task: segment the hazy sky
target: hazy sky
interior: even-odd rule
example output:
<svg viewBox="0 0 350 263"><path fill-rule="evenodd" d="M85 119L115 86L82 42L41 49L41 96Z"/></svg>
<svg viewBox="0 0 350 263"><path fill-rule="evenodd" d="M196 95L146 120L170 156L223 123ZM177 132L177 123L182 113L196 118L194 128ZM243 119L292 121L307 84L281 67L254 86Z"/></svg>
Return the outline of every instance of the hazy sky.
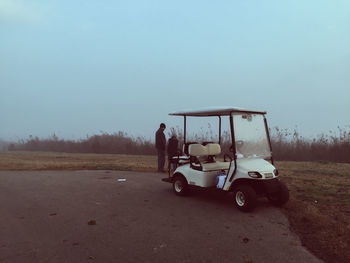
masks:
<svg viewBox="0 0 350 263"><path fill-rule="evenodd" d="M302 134L314 135L350 125L350 0L316 0L270 1L246 0L198 1L130 0L126 1L52 0L0 0L0 138L12 140L34 136L47 137L54 133L62 138L78 139L104 131L110 133L122 130L134 135L153 139L153 134L161 122L165 122L169 127L183 124L181 118L168 116L169 112L183 109L222 105L266 110L270 126L289 128L297 127Z"/></svg>

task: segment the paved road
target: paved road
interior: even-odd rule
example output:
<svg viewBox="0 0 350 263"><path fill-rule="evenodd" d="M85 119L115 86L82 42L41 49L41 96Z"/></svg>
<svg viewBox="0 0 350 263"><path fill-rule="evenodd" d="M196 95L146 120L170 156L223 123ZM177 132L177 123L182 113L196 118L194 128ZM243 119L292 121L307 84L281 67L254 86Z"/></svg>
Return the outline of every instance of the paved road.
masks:
<svg viewBox="0 0 350 263"><path fill-rule="evenodd" d="M0 172L0 262L22 263L29 262L209 262L321 262L302 247L297 237L290 232L287 218L278 210L262 200L254 213L242 213L234 208L229 195L213 191L197 191L186 198L173 195L171 184L160 182L161 174L114 171L44 171L42 172ZM125 182L118 182L118 178L126 178Z"/></svg>

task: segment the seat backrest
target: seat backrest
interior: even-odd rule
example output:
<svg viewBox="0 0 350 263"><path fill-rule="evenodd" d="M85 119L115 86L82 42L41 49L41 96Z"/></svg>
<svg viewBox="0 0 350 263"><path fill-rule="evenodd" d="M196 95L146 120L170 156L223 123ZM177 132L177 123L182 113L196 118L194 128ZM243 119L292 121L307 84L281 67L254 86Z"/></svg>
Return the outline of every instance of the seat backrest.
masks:
<svg viewBox="0 0 350 263"><path fill-rule="evenodd" d="M212 143L210 143L206 145L207 151L209 156L210 155L219 155L221 153L221 149L220 144Z"/></svg>
<svg viewBox="0 0 350 263"><path fill-rule="evenodd" d="M191 143L193 144L188 145L188 154L191 156L208 156L219 155L221 152L221 148L219 144L214 143L210 143L204 146L200 144L196 143Z"/></svg>
<svg viewBox="0 0 350 263"><path fill-rule="evenodd" d="M208 155L208 149L207 147L200 144L190 144L188 147L188 151L190 156L204 156Z"/></svg>
<svg viewBox="0 0 350 263"><path fill-rule="evenodd" d="M188 142L184 144L183 145L183 152L185 155L189 155L189 145L193 144L197 144L197 142Z"/></svg>

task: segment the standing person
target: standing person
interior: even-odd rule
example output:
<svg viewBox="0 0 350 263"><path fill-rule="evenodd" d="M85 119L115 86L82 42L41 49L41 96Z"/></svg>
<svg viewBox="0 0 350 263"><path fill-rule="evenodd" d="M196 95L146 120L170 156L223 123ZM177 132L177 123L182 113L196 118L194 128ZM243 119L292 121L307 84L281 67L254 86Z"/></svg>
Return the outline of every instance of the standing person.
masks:
<svg viewBox="0 0 350 263"><path fill-rule="evenodd" d="M164 133L166 126L164 123L161 123L160 126L155 135L156 149L157 147L158 157L158 172L166 172L164 171L165 157L166 139Z"/></svg>
<svg viewBox="0 0 350 263"><path fill-rule="evenodd" d="M172 157L177 155L178 149L178 141L176 137L176 134L173 133L172 137L168 140L167 152L168 156L168 172L170 171L171 167L171 161ZM173 163L173 168L175 171L176 167L176 163Z"/></svg>

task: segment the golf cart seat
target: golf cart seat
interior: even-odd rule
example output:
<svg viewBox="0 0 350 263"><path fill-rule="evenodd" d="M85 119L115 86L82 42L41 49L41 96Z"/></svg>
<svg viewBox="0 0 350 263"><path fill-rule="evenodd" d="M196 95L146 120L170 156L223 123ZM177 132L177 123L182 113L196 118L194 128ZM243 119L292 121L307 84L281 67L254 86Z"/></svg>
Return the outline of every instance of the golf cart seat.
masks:
<svg viewBox="0 0 350 263"><path fill-rule="evenodd" d="M180 151L177 152L179 153L171 158L171 162L173 162L179 165L185 164L190 162L190 158L188 150L189 146L189 145L194 144L199 144L196 142L188 142L183 145L183 156Z"/></svg>
<svg viewBox="0 0 350 263"><path fill-rule="evenodd" d="M191 163L191 167L194 169L204 171L208 171L225 170L229 169L230 163L231 162L220 162L216 161L214 157L217 155L221 153L221 148L219 144L211 143L205 145L197 144L191 144L188 146L188 150L190 157ZM207 161L200 161L201 156L202 157L207 157Z"/></svg>
<svg viewBox="0 0 350 263"><path fill-rule="evenodd" d="M185 164L190 162L190 160L189 156L183 155L175 155L177 156L173 156L170 160L172 162L178 164L176 165L180 165Z"/></svg>
<svg viewBox="0 0 350 263"><path fill-rule="evenodd" d="M194 144L200 144L197 142L185 142L187 143L183 144L183 153L188 156L190 155L189 152L189 145Z"/></svg>
<svg viewBox="0 0 350 263"><path fill-rule="evenodd" d="M176 164L176 166L180 166L184 164L186 164L190 162L190 157L188 153L188 148L189 144L197 143L195 142L188 142L183 145L183 155L180 150L178 150L176 155L170 158L169 162Z"/></svg>

